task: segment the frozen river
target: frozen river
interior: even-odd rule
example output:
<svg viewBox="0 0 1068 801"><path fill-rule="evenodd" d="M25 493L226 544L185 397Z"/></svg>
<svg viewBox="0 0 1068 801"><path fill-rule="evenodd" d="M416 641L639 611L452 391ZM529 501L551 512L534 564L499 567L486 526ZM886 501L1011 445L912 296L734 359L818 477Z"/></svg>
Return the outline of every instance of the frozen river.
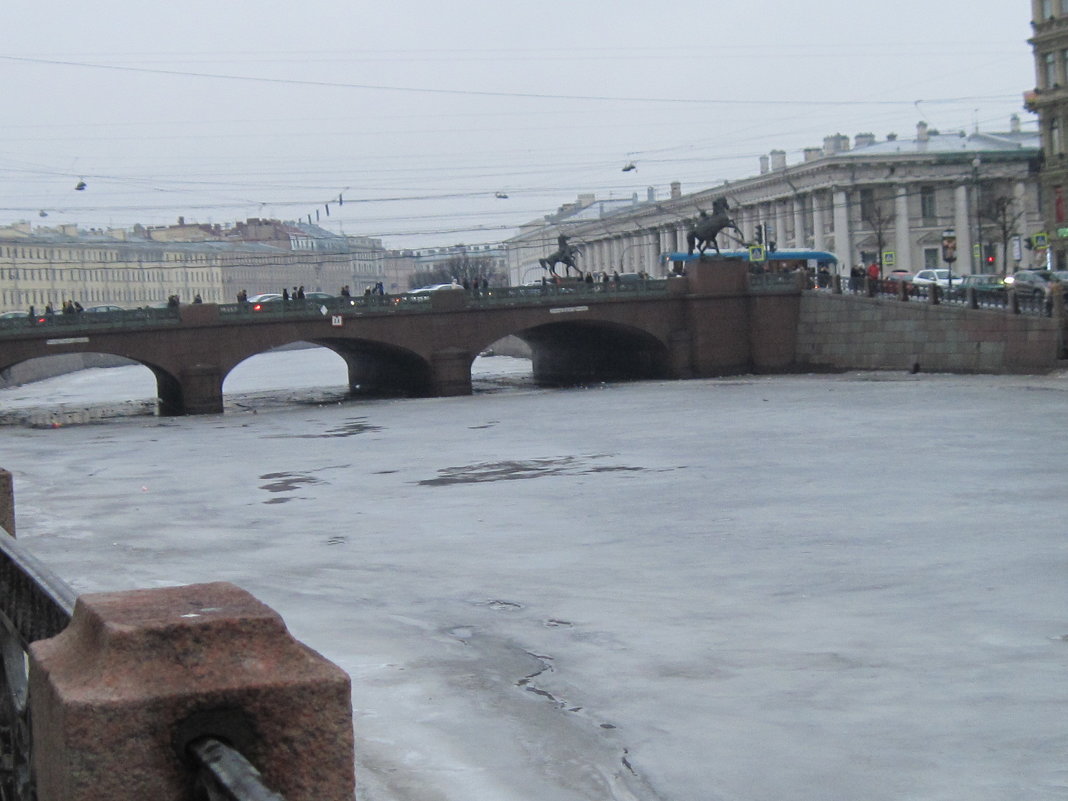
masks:
<svg viewBox="0 0 1068 801"><path fill-rule="evenodd" d="M482 394L460 398L343 402L344 369L337 357L302 351L258 357L228 379L226 415L188 418L123 417L76 425L78 408L118 409L155 393L147 369L115 367L0 391L0 414L33 413L36 424L0 427L0 464L15 474L19 539L80 592L227 580L240 585L279 611L295 634L352 675L359 797L365 801L854 801L984 801L1068 799L1068 622L1066 462L1057 434L1068 400L1068 378L875 375L753 377L542 391L514 381L530 364L497 357L478 362Z"/></svg>

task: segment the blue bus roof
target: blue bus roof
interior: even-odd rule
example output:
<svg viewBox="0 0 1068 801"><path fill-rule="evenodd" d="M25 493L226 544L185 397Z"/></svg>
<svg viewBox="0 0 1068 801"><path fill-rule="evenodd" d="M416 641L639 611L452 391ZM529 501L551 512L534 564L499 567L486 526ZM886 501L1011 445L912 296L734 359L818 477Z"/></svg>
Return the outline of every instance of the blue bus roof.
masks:
<svg viewBox="0 0 1068 801"><path fill-rule="evenodd" d="M777 250L766 253L766 261L771 262L802 260L812 260L837 264L838 260L836 254L826 251L804 250ZM671 252L661 254L661 261L678 261L683 262L700 260L700 254L689 254L681 252ZM749 250L722 250L718 257L728 259L735 259L749 261ZM716 257L715 252L705 253L706 257Z"/></svg>

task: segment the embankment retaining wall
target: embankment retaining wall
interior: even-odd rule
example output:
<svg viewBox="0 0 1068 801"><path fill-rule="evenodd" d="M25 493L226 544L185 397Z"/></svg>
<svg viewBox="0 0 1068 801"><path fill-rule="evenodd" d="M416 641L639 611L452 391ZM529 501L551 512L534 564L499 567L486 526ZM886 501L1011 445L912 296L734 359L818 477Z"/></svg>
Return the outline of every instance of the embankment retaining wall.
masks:
<svg viewBox="0 0 1068 801"><path fill-rule="evenodd" d="M796 356L797 367L804 370L888 369L951 372L1016 373L1044 372L1068 366L1062 358L1064 347L1063 322L1060 318L1014 314L1001 310L972 309L919 302L903 302L888 298L868 298L814 291L802 293Z"/></svg>

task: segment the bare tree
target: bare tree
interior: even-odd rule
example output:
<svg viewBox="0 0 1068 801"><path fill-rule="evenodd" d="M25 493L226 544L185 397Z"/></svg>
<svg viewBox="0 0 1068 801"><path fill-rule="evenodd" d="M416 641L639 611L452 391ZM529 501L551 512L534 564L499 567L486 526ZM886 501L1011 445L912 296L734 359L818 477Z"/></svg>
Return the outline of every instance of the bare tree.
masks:
<svg viewBox="0 0 1068 801"><path fill-rule="evenodd" d="M1018 235L1018 225L1023 215L1023 210L1015 211L1015 200L1011 196L997 195L989 198L986 202L981 204L979 212L980 220L985 220L993 226L999 238L1003 257L1007 263L1009 242L1013 237ZM1004 272L1008 272L1007 265L1002 265Z"/></svg>
<svg viewBox="0 0 1068 801"><path fill-rule="evenodd" d="M454 279L459 283L473 284L476 280L480 281L484 279L490 282L498 274L492 258L464 253L458 253L443 262L439 262L433 269L429 270L416 271L410 278L410 286L415 287L443 283L451 283Z"/></svg>
<svg viewBox="0 0 1068 801"><path fill-rule="evenodd" d="M893 222L893 215L887 212L881 203L873 200L869 203L862 203L862 220L870 226L875 236L880 276L883 274L883 262L885 249L887 242L887 235Z"/></svg>

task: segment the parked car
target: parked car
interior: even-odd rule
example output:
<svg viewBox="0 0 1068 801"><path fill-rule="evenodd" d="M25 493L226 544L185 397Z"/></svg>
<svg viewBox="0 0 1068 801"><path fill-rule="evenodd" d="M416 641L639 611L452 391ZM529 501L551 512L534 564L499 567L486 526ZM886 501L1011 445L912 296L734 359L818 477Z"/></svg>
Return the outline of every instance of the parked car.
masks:
<svg viewBox="0 0 1068 801"><path fill-rule="evenodd" d="M885 275L885 280L892 281L900 281L909 282L913 277L913 273L907 270L901 269L894 269Z"/></svg>
<svg viewBox="0 0 1068 801"><path fill-rule="evenodd" d="M924 269L919 271L912 277L911 281L914 285L923 286L927 286L936 285L943 288L948 288L951 284L958 287L963 277L955 274L952 274L949 269Z"/></svg>
<svg viewBox="0 0 1068 801"><path fill-rule="evenodd" d="M29 318L29 311L24 311L14 310L16 311L11 311L0 313L0 319L4 319Z"/></svg>
<svg viewBox="0 0 1068 801"><path fill-rule="evenodd" d="M965 289L972 288L978 291L1003 291L1006 289L1005 280L1005 276L994 274L970 274L962 277L960 289Z"/></svg>
<svg viewBox="0 0 1068 801"><path fill-rule="evenodd" d="M442 283L440 284L430 285L411 290L406 294L413 295L422 295L441 290L462 290L463 286L457 283Z"/></svg>
<svg viewBox="0 0 1068 801"><path fill-rule="evenodd" d="M95 313L104 313L124 311L123 307L116 305L97 305L84 308L84 312Z"/></svg>
<svg viewBox="0 0 1068 801"><path fill-rule="evenodd" d="M1048 293L1051 284L1054 280L1052 271L1046 270L1023 270L1015 273L1005 278L1005 284L1018 292L1029 293L1037 297L1044 296Z"/></svg>

